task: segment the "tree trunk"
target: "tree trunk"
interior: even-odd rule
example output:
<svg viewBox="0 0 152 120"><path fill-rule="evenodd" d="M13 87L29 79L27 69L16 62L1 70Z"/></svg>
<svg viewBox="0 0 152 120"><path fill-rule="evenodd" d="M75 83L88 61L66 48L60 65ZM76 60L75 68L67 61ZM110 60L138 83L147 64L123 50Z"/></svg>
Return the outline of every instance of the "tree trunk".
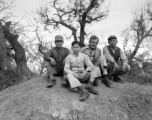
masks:
<svg viewBox="0 0 152 120"><path fill-rule="evenodd" d="M4 85L5 79L5 65L6 55L6 51L5 44L4 46L5 41L3 37L3 34L1 22L0 23L0 90L2 90Z"/></svg>
<svg viewBox="0 0 152 120"><path fill-rule="evenodd" d="M44 72L43 71L45 67L46 62L44 60L43 63L42 63L39 75L40 75L41 77Z"/></svg>
<svg viewBox="0 0 152 120"><path fill-rule="evenodd" d="M3 28L4 34L6 36L4 36L11 45L13 49L15 52L15 60L17 67L17 71L18 77L22 77L24 76L28 78L28 79L30 78L32 74L28 67L27 66L26 61L27 63L24 49L18 41L18 37L20 36L16 35L13 35L11 32L10 34L9 27L5 25Z"/></svg>
<svg viewBox="0 0 152 120"><path fill-rule="evenodd" d="M72 34L74 39L74 41L78 41L77 38L77 33L76 35L77 30L72 30Z"/></svg>
<svg viewBox="0 0 152 120"><path fill-rule="evenodd" d="M85 23L82 22L80 25L81 26L80 31L80 43L81 47L85 46L84 43L84 37L86 33L85 32Z"/></svg>
<svg viewBox="0 0 152 120"><path fill-rule="evenodd" d="M130 66L132 65L132 61L136 54L143 40L144 39L140 39L139 41L138 39L138 42L133 52L130 56L129 58L129 62Z"/></svg>

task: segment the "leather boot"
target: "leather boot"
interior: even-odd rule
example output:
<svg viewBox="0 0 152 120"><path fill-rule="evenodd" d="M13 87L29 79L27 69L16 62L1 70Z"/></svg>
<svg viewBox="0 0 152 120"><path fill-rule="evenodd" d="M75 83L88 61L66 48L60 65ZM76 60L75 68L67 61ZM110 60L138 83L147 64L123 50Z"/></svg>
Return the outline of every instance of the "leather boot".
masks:
<svg viewBox="0 0 152 120"><path fill-rule="evenodd" d="M115 82L124 83L118 76L114 76L113 81Z"/></svg>
<svg viewBox="0 0 152 120"><path fill-rule="evenodd" d="M52 78L48 77L49 86L48 84L47 88L50 88L54 86L55 84L56 86L56 82L55 78Z"/></svg>
<svg viewBox="0 0 152 120"><path fill-rule="evenodd" d="M107 87L111 87L113 84L108 77L108 75L104 75L102 81L102 83L106 85Z"/></svg>
<svg viewBox="0 0 152 120"><path fill-rule="evenodd" d="M63 78L62 83L63 86L68 87L69 85L69 83L66 78Z"/></svg>
<svg viewBox="0 0 152 120"><path fill-rule="evenodd" d="M77 87L79 91L80 89L81 94L81 98L80 96L79 101L83 101L87 99L89 96L89 92L87 92L83 86L78 86L80 87Z"/></svg>
<svg viewBox="0 0 152 120"><path fill-rule="evenodd" d="M90 80L88 84L85 88L89 91L89 92L94 94L98 94L98 91L95 90L93 86L93 84Z"/></svg>
<svg viewBox="0 0 152 120"><path fill-rule="evenodd" d="M54 80L52 79L49 80L49 86L48 84L47 88L50 88L54 86L56 84L52 81Z"/></svg>
<svg viewBox="0 0 152 120"><path fill-rule="evenodd" d="M94 86L98 86L99 82L99 78L98 77L96 78L95 79L93 83Z"/></svg>

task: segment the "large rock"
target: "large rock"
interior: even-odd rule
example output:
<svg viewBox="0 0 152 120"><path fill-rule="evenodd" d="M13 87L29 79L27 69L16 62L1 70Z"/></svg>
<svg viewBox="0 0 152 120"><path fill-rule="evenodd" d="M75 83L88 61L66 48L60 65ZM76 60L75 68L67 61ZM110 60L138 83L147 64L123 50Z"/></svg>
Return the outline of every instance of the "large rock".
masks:
<svg viewBox="0 0 152 120"><path fill-rule="evenodd" d="M61 87L61 79L57 78L58 82L57 85L52 88L46 88L47 84L48 84L44 78L40 77L17 85L9 88L5 90L0 93L0 120L152 120L152 86L140 86L136 84L126 83L125 84L115 83L114 88L108 88L101 84L95 88L101 93L98 96L90 94L89 98L86 101L82 102L79 101L79 93L76 91L72 91L68 88Z"/></svg>

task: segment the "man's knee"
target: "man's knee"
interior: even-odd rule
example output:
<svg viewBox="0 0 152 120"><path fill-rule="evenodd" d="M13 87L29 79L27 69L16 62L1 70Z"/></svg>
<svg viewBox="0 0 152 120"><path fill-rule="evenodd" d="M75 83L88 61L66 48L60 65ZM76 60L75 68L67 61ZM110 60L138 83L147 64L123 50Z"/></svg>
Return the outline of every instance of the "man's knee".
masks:
<svg viewBox="0 0 152 120"><path fill-rule="evenodd" d="M130 71L131 69L130 65L127 65L127 71Z"/></svg>
<svg viewBox="0 0 152 120"><path fill-rule="evenodd" d="M50 61L46 61L46 66L47 68L54 67L57 65L51 64L51 62Z"/></svg>
<svg viewBox="0 0 152 120"><path fill-rule="evenodd" d="M94 79L94 77L98 77L101 76L101 72L99 67L95 66L92 70L90 74L90 80L93 76Z"/></svg>
<svg viewBox="0 0 152 120"><path fill-rule="evenodd" d="M126 65L126 66L125 70L122 71L126 72L129 72L130 70L130 65Z"/></svg>
<svg viewBox="0 0 152 120"><path fill-rule="evenodd" d="M95 72L101 71L100 70L98 66L93 66L95 67L91 70Z"/></svg>
<svg viewBox="0 0 152 120"><path fill-rule="evenodd" d="M66 75L67 80L71 79L75 76L71 73L70 73Z"/></svg>
<svg viewBox="0 0 152 120"><path fill-rule="evenodd" d="M99 58L99 60L103 60L102 61L106 60L106 57L103 55L102 54Z"/></svg>

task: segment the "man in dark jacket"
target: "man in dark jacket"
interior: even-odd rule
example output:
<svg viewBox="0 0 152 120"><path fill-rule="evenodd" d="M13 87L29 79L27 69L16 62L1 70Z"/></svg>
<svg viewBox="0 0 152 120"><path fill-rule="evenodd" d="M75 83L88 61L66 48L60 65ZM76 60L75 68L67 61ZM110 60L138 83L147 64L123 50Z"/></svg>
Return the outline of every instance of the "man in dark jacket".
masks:
<svg viewBox="0 0 152 120"><path fill-rule="evenodd" d="M105 56L108 62L108 70L109 78L111 78L112 79L113 77L113 81L118 82L122 82L122 80L117 76L122 75L124 74L130 70L130 66L128 65L128 61L125 54L120 48L116 46L118 41L117 42L117 37L113 35L111 35L108 39L108 41L109 45L103 48L103 53ZM119 63L120 60L120 65Z"/></svg>
<svg viewBox="0 0 152 120"><path fill-rule="evenodd" d="M53 75L53 74L57 76L63 76L64 64L65 59L70 53L70 51L66 48L62 47L63 43L64 43L63 38L61 35L57 35L56 37L55 35L55 43L56 47L53 48L46 53L44 59L45 57L47 69L47 74L49 79L50 85L46 87L52 87L55 83L55 81L54 83L55 79Z"/></svg>

